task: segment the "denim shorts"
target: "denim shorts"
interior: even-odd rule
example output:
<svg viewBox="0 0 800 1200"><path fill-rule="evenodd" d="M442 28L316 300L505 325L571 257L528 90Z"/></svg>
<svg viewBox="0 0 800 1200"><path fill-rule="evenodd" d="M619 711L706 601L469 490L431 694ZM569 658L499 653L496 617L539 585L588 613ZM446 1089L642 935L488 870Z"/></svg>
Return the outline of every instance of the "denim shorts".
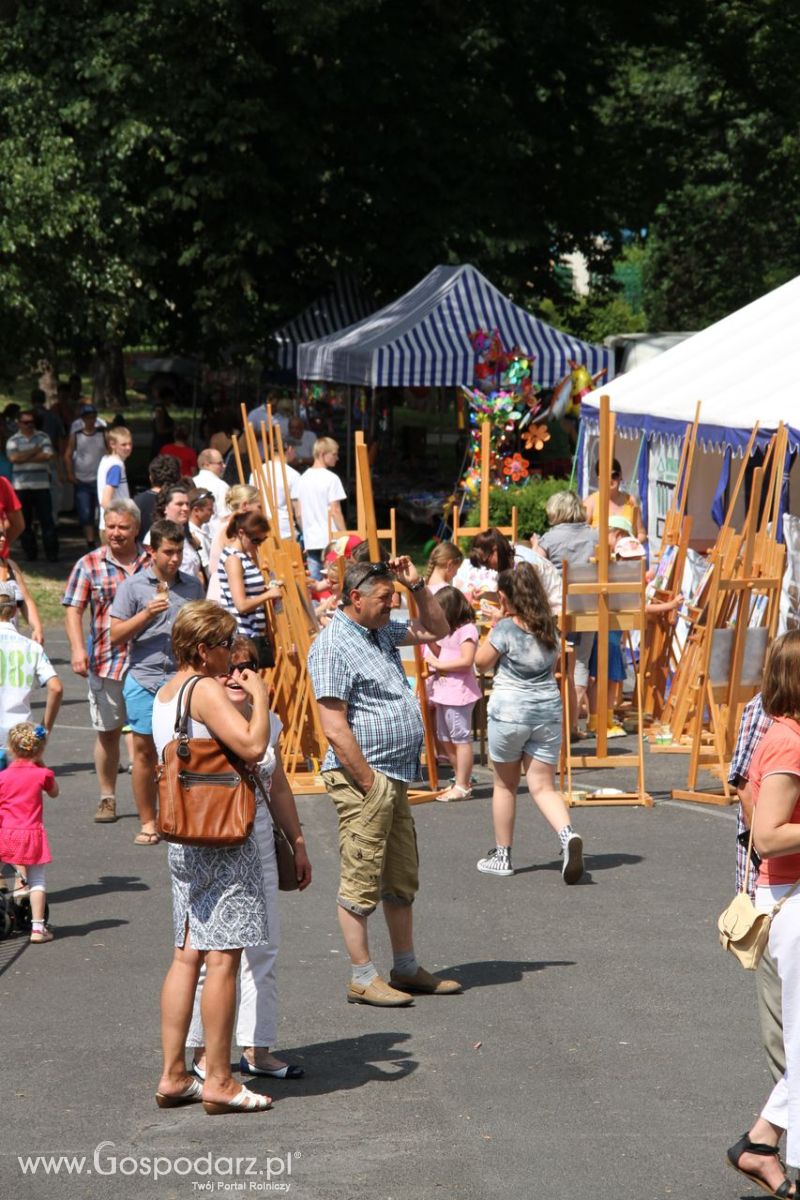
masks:
<svg viewBox="0 0 800 1200"><path fill-rule="evenodd" d="M95 525L97 520L97 509L98 503L96 482L90 483L78 481L74 484L74 501L79 524L83 526Z"/></svg>
<svg viewBox="0 0 800 1200"><path fill-rule="evenodd" d="M123 693L129 725L133 733L152 736L152 718L155 694L142 687L129 671L124 680Z"/></svg>
<svg viewBox="0 0 800 1200"><path fill-rule="evenodd" d="M490 760L499 763L517 763L526 755L543 763L555 766L559 761L562 737L562 723L560 718L539 723L524 722L520 723L496 719L489 714L488 723L488 749Z"/></svg>

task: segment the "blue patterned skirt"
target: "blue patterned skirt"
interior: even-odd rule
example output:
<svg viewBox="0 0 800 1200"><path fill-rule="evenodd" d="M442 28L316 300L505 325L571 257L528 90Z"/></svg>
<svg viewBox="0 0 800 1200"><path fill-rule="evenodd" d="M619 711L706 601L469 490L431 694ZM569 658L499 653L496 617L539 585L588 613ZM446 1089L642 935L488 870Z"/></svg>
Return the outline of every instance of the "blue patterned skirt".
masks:
<svg viewBox="0 0 800 1200"><path fill-rule="evenodd" d="M172 881L173 915L176 947L183 947L187 928L194 948L200 950L226 950L268 943L267 914L261 858L252 832L243 845L219 849L169 844L168 857Z"/></svg>

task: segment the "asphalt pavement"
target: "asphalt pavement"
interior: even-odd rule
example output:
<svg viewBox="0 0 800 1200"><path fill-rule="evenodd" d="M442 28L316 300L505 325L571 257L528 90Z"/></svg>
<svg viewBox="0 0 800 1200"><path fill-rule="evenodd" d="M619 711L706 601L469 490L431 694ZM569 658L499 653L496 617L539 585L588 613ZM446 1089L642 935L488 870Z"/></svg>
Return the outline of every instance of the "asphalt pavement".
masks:
<svg viewBox="0 0 800 1200"><path fill-rule="evenodd" d="M512 879L479 875L474 863L491 846L490 773L480 768L475 800L457 804L427 804L415 810L421 857L421 892L415 908L417 956L425 966L463 981L463 996L418 998L411 1009L384 1010L346 1004L347 967L335 915L337 860L335 819L326 796L298 799L314 871L311 889L282 898L283 939L279 965L282 1051L307 1069L301 1082L269 1081L275 1108L264 1115L210 1119L200 1106L162 1112L153 1101L159 1069L158 993L171 956L170 892L165 847L137 848L129 776L120 777L120 820L111 826L92 823L97 800L85 684L71 675L64 633L54 628L46 641L67 693L46 757L62 786L46 817L54 859L48 871L54 943L37 947L17 938L0 943L0 1194L12 1200L81 1200L289 1194L300 1200L485 1200L490 1197L622 1200L729 1200L757 1193L725 1166L724 1151L749 1124L771 1086L758 1034L753 978L718 948L715 918L733 894L734 811L672 803L668 789L685 781L686 761L673 755L648 758L647 785L657 801L653 808L574 809L573 822L585 838L588 875L571 889L561 882L556 840L528 799L520 797ZM373 958L385 974L392 964L385 929L378 913L371 920ZM586 771L576 781L627 787L631 772Z"/></svg>

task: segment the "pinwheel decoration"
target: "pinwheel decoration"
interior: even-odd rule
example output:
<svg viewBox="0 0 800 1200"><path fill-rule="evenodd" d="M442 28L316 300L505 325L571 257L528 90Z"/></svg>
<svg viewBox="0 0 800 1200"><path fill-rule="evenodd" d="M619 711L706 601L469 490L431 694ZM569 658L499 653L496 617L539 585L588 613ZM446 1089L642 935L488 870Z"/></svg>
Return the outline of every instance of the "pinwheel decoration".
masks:
<svg viewBox="0 0 800 1200"><path fill-rule="evenodd" d="M546 425L530 425L522 435L522 441L526 449L531 450L538 451L542 450L546 442L550 440L550 434Z"/></svg>
<svg viewBox="0 0 800 1200"><path fill-rule="evenodd" d="M529 465L526 459L519 452L509 456L504 459L502 468L503 474L515 483L519 483L523 479L527 478L529 471Z"/></svg>

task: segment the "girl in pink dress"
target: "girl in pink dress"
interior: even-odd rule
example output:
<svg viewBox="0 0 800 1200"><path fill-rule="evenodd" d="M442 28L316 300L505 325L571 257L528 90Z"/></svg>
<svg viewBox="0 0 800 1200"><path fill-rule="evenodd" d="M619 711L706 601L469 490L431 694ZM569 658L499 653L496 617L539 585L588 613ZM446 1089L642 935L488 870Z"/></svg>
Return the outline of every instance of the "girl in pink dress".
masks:
<svg viewBox="0 0 800 1200"><path fill-rule="evenodd" d="M43 793L56 798L59 790L53 771L42 764L41 759L46 739L45 727L23 722L12 727L8 733L7 748L12 760L0 774L0 859L24 868L30 893L32 920L31 943L38 944L53 941L53 935L44 922L46 904L45 865L51 861L48 839L43 824Z"/></svg>
<svg viewBox="0 0 800 1200"><path fill-rule="evenodd" d="M425 647L423 653L431 672L427 698L435 710L437 738L453 768L455 777L451 786L436 798L441 801L467 800L472 796L471 777L473 762L472 711L481 694L473 666L479 635L474 619L474 612L464 595L454 587L447 585L438 590L436 597L449 623L451 632L447 637Z"/></svg>

